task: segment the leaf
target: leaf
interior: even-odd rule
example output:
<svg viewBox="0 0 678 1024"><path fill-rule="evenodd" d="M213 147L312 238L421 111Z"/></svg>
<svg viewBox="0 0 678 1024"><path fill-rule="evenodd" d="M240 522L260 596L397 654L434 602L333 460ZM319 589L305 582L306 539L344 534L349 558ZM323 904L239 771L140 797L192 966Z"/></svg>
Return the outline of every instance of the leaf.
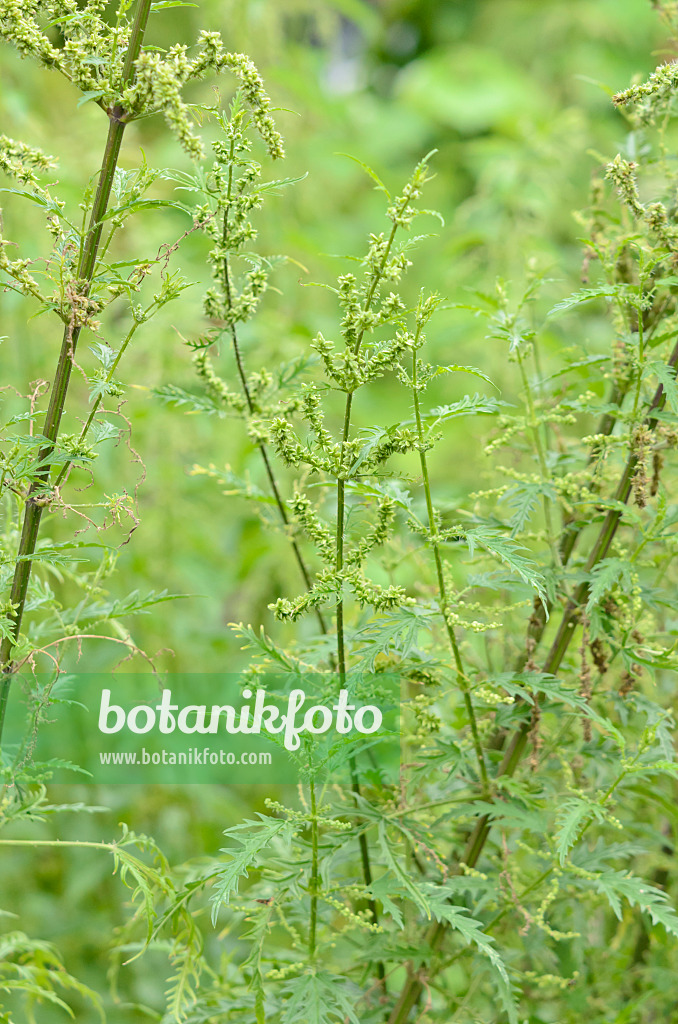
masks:
<svg viewBox="0 0 678 1024"><path fill-rule="evenodd" d="M499 390L489 376L479 369L475 367L453 364L449 365L441 366L436 367L435 375L453 372L462 372L470 374L480 378Z"/></svg>
<svg viewBox="0 0 678 1024"><path fill-rule="evenodd" d="M354 635L360 646L358 652L367 664L370 671L374 669L376 659L379 654L396 653L405 659L416 645L420 630L431 628L431 617L438 613L421 607L400 607L396 612L380 617L378 621L369 623Z"/></svg>
<svg viewBox="0 0 678 1024"><path fill-rule="evenodd" d="M77 995L94 1006L101 1021L106 1021L100 997L91 989L68 972L63 965L57 951L50 943L31 939L23 932L11 931L0 936L0 988L7 993L15 992L24 996L29 1000L38 1002L45 1001L59 1007L66 1012L71 1019L76 1019L73 1009L58 992Z"/></svg>
<svg viewBox="0 0 678 1024"><path fill-rule="evenodd" d="M524 671L520 673L507 673L493 674L487 677L487 682L504 689L513 696L520 696L530 704L534 704L536 694L542 694L551 701L567 705L593 721L606 733L614 737L621 747L623 743L622 735L609 719L597 713L587 700L576 690L568 687L555 677L547 673Z"/></svg>
<svg viewBox="0 0 678 1024"><path fill-rule="evenodd" d="M116 352L109 345L98 342L89 346L90 350L105 371L109 371L115 362Z"/></svg>
<svg viewBox="0 0 678 1024"><path fill-rule="evenodd" d="M289 177L281 179L276 179L261 183L256 188L256 195L271 195L278 196L282 194L279 190L288 186L304 181L308 176L308 172L295 177ZM287 256L283 255L267 258L251 253L241 253L241 258L259 264L264 264L269 267L273 265L272 261L285 263L289 261L300 267L307 272L306 268L301 264Z"/></svg>
<svg viewBox="0 0 678 1024"><path fill-rule="evenodd" d="M495 946L493 938L486 934L482 923L470 916L467 908L449 903L444 884L439 886L430 885L426 886L432 912L436 920L445 922L469 944L475 945L489 960L496 974L500 994L511 1024L518 1024L518 1016L516 1004L512 994L510 981L506 967L502 958Z"/></svg>
<svg viewBox="0 0 678 1024"><path fill-rule="evenodd" d="M167 982L166 996L167 1000L167 1008L174 1021L179 1022L185 1020L185 1012L196 1004L196 994L195 985L197 981L200 967L200 959L195 956L195 951L189 946L182 946L177 944L176 950L171 957L173 972Z"/></svg>
<svg viewBox="0 0 678 1024"><path fill-rule="evenodd" d="M360 1019L356 1016L354 1006L355 998L351 999L348 994L351 990L347 979L322 970L310 971L287 982L285 987L290 996L284 1005L282 1016L283 1024L343 1024L344 1020L356 1024L361 1024Z"/></svg>
<svg viewBox="0 0 678 1024"><path fill-rule="evenodd" d="M668 405L672 412L678 413L678 385L676 381L676 371L660 360L656 360L647 364L644 369L643 374L644 378L651 375L655 376L662 386L666 399Z"/></svg>
<svg viewBox="0 0 678 1024"><path fill-rule="evenodd" d="M534 588L545 608L547 603L546 581L543 575L532 560L519 553L527 549L516 543L513 539L503 536L497 529L482 525L463 531L472 557L474 553L476 545L484 549L487 553L503 562L525 582Z"/></svg>
<svg viewBox="0 0 678 1024"><path fill-rule="evenodd" d="M266 634L262 625L258 632L251 626L240 623L229 623L235 634L246 641L242 649L254 649L275 661L291 672L296 672L298 667L293 656L284 648L280 646Z"/></svg>
<svg viewBox="0 0 678 1024"><path fill-rule="evenodd" d="M40 195L23 190L16 189L14 188L4 187L0 189L0 193L7 193L16 195L34 202L43 207L47 207L51 205Z"/></svg>
<svg viewBox="0 0 678 1024"><path fill-rule="evenodd" d="M207 395L188 391L178 386L169 384L159 386L151 389L151 393L163 403L176 406L188 406L190 412L204 412L210 414L216 414L223 418L225 412L222 406Z"/></svg>
<svg viewBox="0 0 678 1024"><path fill-rule="evenodd" d="M389 480L357 481L348 479L345 484L348 492L370 497L388 496L399 507L410 512L412 504L412 497L399 480Z"/></svg>
<svg viewBox="0 0 678 1024"><path fill-rule="evenodd" d="M388 875L386 875L376 881L373 881L369 889L370 894L382 904L383 909L393 920L397 928L401 929L404 925L404 919L399 907L391 898L393 891L393 886L392 881Z"/></svg>
<svg viewBox="0 0 678 1024"><path fill-rule="evenodd" d="M99 99L105 95L105 90L88 90L83 92L76 106L78 108L84 104L93 100Z"/></svg>
<svg viewBox="0 0 678 1024"><path fill-rule="evenodd" d="M189 208L184 205L172 200L156 199L137 199L128 203L109 209L102 218L102 222L124 213L129 215L144 210L163 208L170 208L179 210L191 214Z"/></svg>
<svg viewBox="0 0 678 1024"><path fill-rule="evenodd" d="M590 576L591 584L586 609L586 614L590 613L600 602L618 583L622 582L627 591L633 586L632 567L628 560L617 558L604 558L591 571Z"/></svg>
<svg viewBox="0 0 678 1024"><path fill-rule="evenodd" d="M546 482L520 481L506 493L505 498L513 512L509 522L512 537L523 531L530 519L535 509L540 503L540 498L544 495L553 500L556 496L554 488Z"/></svg>
<svg viewBox="0 0 678 1024"><path fill-rule="evenodd" d="M387 199L390 201L392 197L388 190L374 170L365 163L352 155L347 153L337 153L336 155L348 158L362 168L375 184L377 189L386 195Z"/></svg>
<svg viewBox="0 0 678 1024"><path fill-rule="evenodd" d="M4 639L6 638L14 641L16 624L14 620L3 616L0 619L0 639Z"/></svg>
<svg viewBox="0 0 678 1024"><path fill-rule="evenodd" d="M582 826L592 817L600 821L605 821L606 812L600 804L592 801L580 798L571 798L562 805L558 815L559 828L555 838L556 851L561 867L565 863L569 850L577 843Z"/></svg>
<svg viewBox="0 0 678 1024"><path fill-rule="evenodd" d="M448 405L435 407L423 415L424 420L433 419L437 422L444 422L450 419L465 415L493 414L510 404L499 400L476 393L472 395L466 395L459 401Z"/></svg>
<svg viewBox="0 0 678 1024"><path fill-rule="evenodd" d="M124 597L108 601L92 601L83 609L77 608L60 610L60 621L66 624L77 624L81 627L87 624L119 619L126 616L144 614L162 603L182 599L188 595L172 594L166 590L160 591L150 591L142 596L138 590L134 590Z"/></svg>
<svg viewBox="0 0 678 1024"><path fill-rule="evenodd" d="M31 554L21 555L17 555L17 561L39 562L43 564L55 567L63 567L88 560L86 558L71 554L66 554L65 550L72 548L78 549L79 545L64 544L57 546L50 546L46 545ZM83 548L91 545L82 545Z"/></svg>
<svg viewBox="0 0 678 1024"><path fill-rule="evenodd" d="M431 916L431 910L427 899L422 891L413 881L410 873L400 862L391 844L388 834L386 822L381 820L378 826L378 835L379 845L388 868L403 886L413 901L429 920Z"/></svg>
<svg viewBox="0 0 678 1024"><path fill-rule="evenodd" d="M390 434L398 429L398 424L387 428L378 427L372 428L367 428L364 432L370 436L359 452L356 459L352 464L349 471L351 477L355 477L358 470L378 447Z"/></svg>
<svg viewBox="0 0 678 1024"><path fill-rule="evenodd" d="M542 378L542 385L561 376L576 370L604 364L609 361L609 356L605 355L598 355L585 357L579 360L572 362Z"/></svg>
<svg viewBox="0 0 678 1024"><path fill-rule="evenodd" d="M542 835L546 828L546 820L543 812L537 809L531 809L516 800L498 799L493 802L479 800L467 805L460 804L457 809L457 813L462 814L467 813L472 816L486 816L498 824L514 828L531 831L537 835Z"/></svg>
<svg viewBox="0 0 678 1024"><path fill-rule="evenodd" d="M643 880L632 875L610 870L602 873L593 880L594 887L607 898L617 918L621 920L621 898L626 899L632 906L636 906L649 915L653 924L662 924L668 933L678 937L678 916L670 904L666 893Z"/></svg>
<svg viewBox="0 0 678 1024"><path fill-rule="evenodd" d="M598 298L603 298L610 299L618 297L628 297L628 286L624 285L606 285L600 287L580 290L574 293L551 308L547 314L547 319L557 314L568 310L583 303Z"/></svg>
<svg viewBox="0 0 678 1024"><path fill-rule="evenodd" d="M248 820L225 831L224 834L240 844L240 849L225 848L220 851L232 858L217 874L214 894L211 898L212 906L212 923L215 924L220 907L229 902L231 895L237 893L240 879L248 876L248 871L259 853L269 845L277 835L289 830L289 823L284 820L270 818L259 813L259 821Z"/></svg>

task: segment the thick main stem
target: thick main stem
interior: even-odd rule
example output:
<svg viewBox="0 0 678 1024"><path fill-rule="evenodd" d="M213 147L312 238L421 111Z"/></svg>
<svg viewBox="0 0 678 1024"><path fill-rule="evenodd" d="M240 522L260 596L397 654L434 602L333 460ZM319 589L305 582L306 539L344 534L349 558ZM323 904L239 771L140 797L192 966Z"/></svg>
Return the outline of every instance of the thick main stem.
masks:
<svg viewBox="0 0 678 1024"><path fill-rule="evenodd" d="M65 327L47 413L42 433L47 440L38 457L40 467L26 500L23 523L10 596L11 610L8 616L12 622L10 635L4 638L0 647L0 662L2 677L0 684L0 735L1 739L13 669L11 657L19 636L24 611L34 552L36 547L44 505L40 496L49 489L51 462L65 406L76 349L82 328L76 323L76 309ZM97 188L86 237L77 268L77 285L80 296L87 296L94 274L103 227L103 219L107 210L125 126L124 111L118 106L109 111L110 124ZM139 54L151 6L151 0L139 0L123 71L123 82L127 84L133 80L135 63Z"/></svg>
<svg viewBox="0 0 678 1024"><path fill-rule="evenodd" d="M565 608L559 627L542 670L545 674L556 674L574 635L581 607L589 588L588 582L582 581ZM622 518L622 510L618 507L607 514L586 563L586 575L607 555ZM388 1020L388 1024L405 1024L413 1008L419 1000L424 988L418 972L410 971L400 996ZM523 723L513 734L497 771L497 776L512 776L517 769L529 737L530 723ZM478 822L468 840L460 861L472 869L477 864L491 831L491 818L485 814ZM614 497L616 502L626 504L630 495L637 459L634 453L630 452ZM660 383L648 409L644 424L653 431L658 421L656 414L664 407L666 399L664 388ZM439 948L447 931L446 923L438 923L429 927L424 944L435 951ZM667 365L675 373L678 362L678 342L672 352Z"/></svg>

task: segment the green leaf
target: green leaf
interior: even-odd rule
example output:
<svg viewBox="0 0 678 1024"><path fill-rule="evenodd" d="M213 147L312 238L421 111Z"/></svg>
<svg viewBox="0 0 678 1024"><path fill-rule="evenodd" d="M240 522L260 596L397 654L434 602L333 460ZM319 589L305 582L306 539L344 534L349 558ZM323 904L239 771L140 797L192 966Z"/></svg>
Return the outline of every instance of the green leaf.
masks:
<svg viewBox="0 0 678 1024"><path fill-rule="evenodd" d="M352 988L346 979L323 970L315 971L310 968L308 972L287 982L285 988L289 995L282 1012L282 1021L286 1024L342 1024L346 1020L352 1024L362 1024L354 1009L355 998L349 998Z"/></svg>
<svg viewBox="0 0 678 1024"><path fill-rule="evenodd" d="M431 910L427 898L419 887L413 882L411 872L399 861L399 853L396 853L389 837L386 822L381 820L378 826L378 838L380 848L387 866L393 875L401 884L410 896L412 900L429 920L431 916Z"/></svg>
<svg viewBox="0 0 678 1024"><path fill-rule="evenodd" d="M504 497L513 511L509 524L511 528L511 536L514 537L524 530L536 508L540 503L541 498L545 496L552 500L556 498L555 489L547 482L520 481L506 493Z"/></svg>
<svg viewBox="0 0 678 1024"><path fill-rule="evenodd" d="M462 416L468 415L491 414L497 413L500 409L509 405L508 403L476 393L472 395L465 395L460 401L447 405L434 407L426 413L422 413L422 418L425 422L434 421L432 425ZM402 421L403 426L415 423L414 417Z"/></svg>
<svg viewBox="0 0 678 1024"><path fill-rule="evenodd" d="M190 7L195 8L199 6L198 4L186 2L183 0L157 0L157 2L152 3L149 11L154 12L170 8L183 7Z"/></svg>
<svg viewBox="0 0 678 1024"><path fill-rule="evenodd" d="M105 95L105 90L87 90L82 93L81 97L76 105L78 108L84 104L93 100L99 99Z"/></svg>
<svg viewBox="0 0 678 1024"><path fill-rule="evenodd" d="M483 525L463 531L472 557L477 546L482 548L493 557L504 563L524 581L534 588L545 607L547 602L546 585L546 580L533 561L520 553L527 549L517 543L511 538L503 536L497 529Z"/></svg>
<svg viewBox="0 0 678 1024"><path fill-rule="evenodd" d="M499 390L490 377L476 367L453 364L449 365L439 366L436 368L435 375L437 375L454 372L462 372L470 374L480 378Z"/></svg>
<svg viewBox="0 0 678 1024"><path fill-rule="evenodd" d="M396 653L405 659L416 645L419 634L422 629L430 630L432 617L438 615L437 611L414 607L401 607L391 614L386 614L374 622L371 622L356 632L355 639L360 645L358 653L365 661L370 671L374 669L375 661L379 654Z"/></svg>
<svg viewBox="0 0 678 1024"><path fill-rule="evenodd" d="M612 299L618 297L627 298L629 289L627 285L606 285L600 287L580 290L574 293L551 308L547 314L547 318L568 310L583 303L598 298Z"/></svg>
<svg viewBox="0 0 678 1024"><path fill-rule="evenodd" d="M427 885L426 888L432 912L436 920L445 922L469 944L475 945L483 955L488 958L496 974L500 994L511 1024L518 1024L518 1014L516 1004L512 994L510 981L504 961L495 946L493 938L485 933L483 924L469 915L467 908L449 903L444 882L441 886Z"/></svg>
<svg viewBox="0 0 678 1024"><path fill-rule="evenodd" d="M503 797L495 802L479 800L469 804L460 804L457 809L458 814L468 814L472 816L482 815L503 826L531 831L537 835L543 834L546 828L546 818L542 811L528 808L521 802Z"/></svg>
<svg viewBox="0 0 678 1024"><path fill-rule="evenodd" d="M176 385L167 384L159 386L151 389L151 393L164 404L176 406L187 406L189 412L202 412L210 414L216 414L222 417L226 414L224 408L207 395L188 391Z"/></svg>
<svg viewBox="0 0 678 1024"><path fill-rule="evenodd" d="M404 919L399 906L395 903L391 897L394 893L392 880L387 874L376 881L373 881L369 889L370 894L382 904L383 909L393 920L397 928L401 929L404 925Z"/></svg>
<svg viewBox="0 0 678 1024"><path fill-rule="evenodd" d="M656 360L647 364L643 371L643 377L653 376L657 378L662 387L665 394L667 403L672 412L678 413L678 386L676 380L676 371L660 360Z"/></svg>
<svg viewBox="0 0 678 1024"><path fill-rule="evenodd" d="M58 546L45 545L31 554L21 555L17 556L17 561L25 561L38 562L42 564L57 567L65 567L74 563L86 561L88 559L70 553L66 554L67 550L87 547L88 545L63 544Z"/></svg>
<svg viewBox="0 0 678 1024"><path fill-rule="evenodd" d="M487 677L487 682L500 687L513 696L520 696L530 704L534 704L536 694L542 693L548 700L574 708L581 714L589 718L599 726L601 730L615 738L619 745L623 747L623 736L610 720L599 714L577 690L570 688L555 677L547 673L524 671L520 673L507 673L493 674Z"/></svg>
<svg viewBox="0 0 678 1024"><path fill-rule="evenodd" d="M66 1012L71 1019L75 1019L74 1011L64 999L73 993L93 1005L100 1020L104 1022L105 1016L99 995L68 972L63 965L57 951L50 943L29 938L24 932L12 931L0 936L0 986L5 993L16 993L36 1002L46 1001ZM35 1019L32 1014L26 1020ZM19 1019L13 1014L13 1019Z"/></svg>
<svg viewBox="0 0 678 1024"><path fill-rule="evenodd" d="M31 201L42 207L49 207L51 204L40 195L23 190L16 189L14 188L4 187L0 189L0 193L4 193L13 194Z"/></svg>
<svg viewBox="0 0 678 1024"><path fill-rule="evenodd" d="M60 610L60 621L66 624L76 624L80 627L90 624L117 619L132 615L147 614L161 603L182 599L188 595L172 594L166 590L160 591L151 591L142 596L138 590L134 590L124 597L108 601L93 601L87 604L84 609L77 608Z"/></svg>
<svg viewBox="0 0 678 1024"><path fill-rule="evenodd" d="M248 876L248 870L252 865L258 854L270 844L276 836L289 831L289 824L286 820L275 819L259 814L259 821L248 820L225 831L223 834L241 844L239 849L222 848L221 852L232 858L218 873L215 883L215 891L211 899L212 905L212 921L215 925L219 910L223 904L227 904L233 894L237 893L240 879Z"/></svg>
<svg viewBox="0 0 678 1024"><path fill-rule="evenodd" d="M352 155L347 153L337 153L336 155L348 158L362 168L375 184L377 189L383 193L387 198L390 201L392 197L390 193L375 171L365 163Z"/></svg>
<svg viewBox="0 0 678 1024"><path fill-rule="evenodd" d="M633 586L632 567L628 560L617 558L604 558L591 571L590 576L591 584L585 613L589 614L616 585L621 582L627 592Z"/></svg>
<svg viewBox="0 0 678 1024"><path fill-rule="evenodd" d="M128 203L109 209L102 218L102 222L124 213L128 215L142 211L151 209L168 208L176 209L189 214L191 211L185 205L172 200L154 199L137 199Z"/></svg>
<svg viewBox="0 0 678 1024"><path fill-rule="evenodd" d="M594 887L607 898L612 909L620 921L622 917L621 908L621 898L649 915L653 924L662 924L668 933L678 937L678 916L670 904L666 893L643 880L632 875L610 870L602 873L593 880Z"/></svg>
<svg viewBox="0 0 678 1024"><path fill-rule="evenodd" d="M600 821L604 821L606 816L604 808L596 802L577 797L573 797L562 804L558 815L559 826L555 839L556 852L561 866L565 863L567 855L572 847L577 843L581 829L592 817Z"/></svg>

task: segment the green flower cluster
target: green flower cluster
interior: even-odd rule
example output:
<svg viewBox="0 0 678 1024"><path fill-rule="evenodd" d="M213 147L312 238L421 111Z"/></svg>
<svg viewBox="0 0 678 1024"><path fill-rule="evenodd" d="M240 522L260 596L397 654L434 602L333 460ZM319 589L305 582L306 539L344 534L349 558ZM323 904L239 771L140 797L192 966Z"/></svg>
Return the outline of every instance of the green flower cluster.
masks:
<svg viewBox="0 0 678 1024"><path fill-rule="evenodd" d="M226 52L219 32L201 31L193 57L185 44L176 44L166 51L142 51L137 59L133 80L125 80L125 60L131 29L127 14L131 5L126 1L120 4L114 24L109 24L105 17L106 0L89 0L84 7L72 0L6 0L0 8L0 36L14 46L22 56L36 59L45 66L57 70L114 119L125 122L154 113L161 113L185 150L195 159L203 158L203 145L195 130L190 106L182 99L182 90L186 83L211 73L232 72L241 84L244 97L252 112L252 119L271 156L275 158L284 156L283 144L270 112L271 105L256 67L246 55Z"/></svg>

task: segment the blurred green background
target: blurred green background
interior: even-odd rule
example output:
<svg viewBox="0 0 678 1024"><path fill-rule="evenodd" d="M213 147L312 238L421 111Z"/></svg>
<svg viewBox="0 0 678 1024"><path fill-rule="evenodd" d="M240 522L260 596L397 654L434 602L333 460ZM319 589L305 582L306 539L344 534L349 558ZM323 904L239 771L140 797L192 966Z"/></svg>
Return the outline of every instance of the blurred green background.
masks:
<svg viewBox="0 0 678 1024"><path fill-rule="evenodd" d="M336 313L330 292L307 286L345 271L340 256L363 251L368 232L385 228L383 198L350 155L369 165L396 191L425 152L437 149L424 205L441 211L446 227L422 219L420 229L436 233L424 241L404 291L413 298L422 286L440 291L451 304L473 301L473 290L491 291L498 276L519 287L535 267L549 278L542 301L551 302L580 286L582 255L574 212L587 204L590 176L625 144L626 127L609 96L669 57L660 25L647 0L319 0L205 0L194 7L155 13L149 39L160 45L194 40L201 28L221 30L229 49L248 52L262 71L286 140L287 160L270 175L304 179L268 203L258 220L260 252L285 254L295 260L279 271L256 319L242 334L248 366L272 365L303 352L317 329L336 337ZM236 620L274 627L267 604L296 585L296 568L276 536L265 532L246 501L225 497L216 481L190 472L194 464L232 467L237 474L261 480L258 456L238 421L190 415L158 403L149 389L169 383L194 387L190 354L180 338L196 337L204 328L200 298L209 278L205 239L194 233L172 261L195 285L140 334L119 375L132 382L123 411L132 425L131 443L145 469L122 444L98 459L92 500L137 487L141 522L105 584L112 596L154 590L186 595L128 623L136 642L167 669L212 671L237 668L244 659L227 623ZM56 851L3 859L3 906L21 913L21 928L58 942L69 969L102 992L105 988L106 947L115 925L125 916L106 856ZM0 130L57 156L59 191L75 211L84 183L99 165L107 124L93 103L76 109L78 97L63 79L31 65L4 45L0 49ZM204 789L80 790L81 798L110 807L109 813L43 827L46 834L110 837L119 819L156 836L172 860L217 850L221 830L269 794ZM27 321L25 301L7 293L2 298L2 381L26 393L28 383L51 374L60 336L46 316ZM498 343L485 341L482 323L457 309L442 312L431 328L432 359L479 366L499 384L509 402L520 386ZM481 441L462 419L437 458L437 493L452 500L482 481ZM136 124L127 131L121 165L138 166L140 145L154 167L189 167L160 119ZM123 243L129 255L151 254L189 226L182 215L148 212L131 221ZM18 241L22 255L40 257L50 246L41 215L12 197L2 197L4 235ZM605 346L608 328L600 310L593 309L576 322L587 334L573 337L559 320L542 338L546 357L564 345ZM164 965L150 958L126 968L123 998L159 1005ZM112 644L92 642L85 651L88 670L108 669L122 657ZM368 419L398 420L398 391L380 386ZM195 85L192 99L211 102L215 86L227 100L232 83L226 78ZM75 378L68 405L72 430L86 396L86 384ZM111 1021L145 1021L142 1011L118 1009ZM230 381L234 369L225 350L217 368ZM461 397L463 384L446 382L446 401ZM67 604L69 583L51 585ZM68 536L68 525L56 522L54 536ZM84 1006L77 1020L95 1020ZM88 483L83 472L69 486Z"/></svg>

